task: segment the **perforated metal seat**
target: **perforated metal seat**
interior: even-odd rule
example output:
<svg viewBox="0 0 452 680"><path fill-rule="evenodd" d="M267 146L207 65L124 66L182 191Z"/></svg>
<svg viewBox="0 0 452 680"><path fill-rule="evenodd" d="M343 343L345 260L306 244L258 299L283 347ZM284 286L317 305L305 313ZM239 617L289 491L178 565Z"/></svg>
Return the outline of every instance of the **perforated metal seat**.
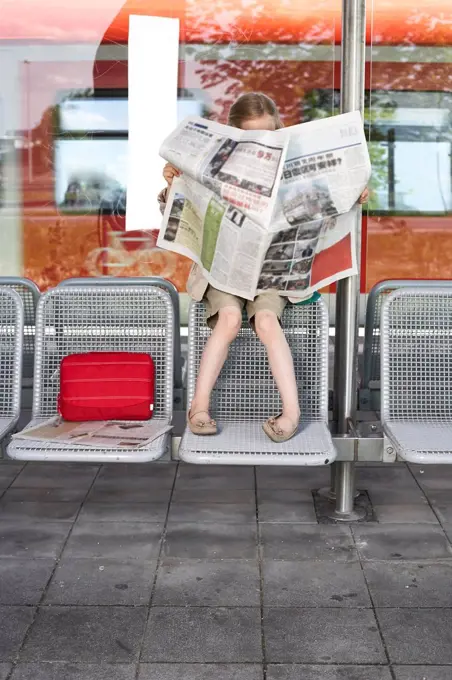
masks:
<svg viewBox="0 0 452 680"><path fill-rule="evenodd" d="M22 301L17 292L9 288L2 288L0 290L0 419L0 441L13 430L17 423L20 415L22 366L23 333L24 323L24 310Z"/></svg>
<svg viewBox="0 0 452 680"><path fill-rule="evenodd" d="M283 326L293 354L302 411L302 421L299 433L285 444L273 444L262 430L262 423L270 416L281 412L281 402L269 368L265 349L248 324L244 324L237 338L231 346L230 353L212 394L212 413L219 425L219 433L214 436L195 436L186 428L179 450L180 459L190 463L298 465L320 465L334 462L336 454L328 427L328 318L326 305L320 300L314 304L301 306L288 305L283 317ZM188 403L192 400L202 352L210 333L205 321L205 311L202 303L192 303L189 315Z"/></svg>
<svg viewBox="0 0 452 680"><path fill-rule="evenodd" d="M22 367L23 377L26 380L31 381L33 374L35 347L35 331L36 309L41 294L37 285L29 279L20 277L0 277L0 286L10 288L16 291L19 295L22 301L24 310L23 351Z"/></svg>
<svg viewBox="0 0 452 680"><path fill-rule="evenodd" d="M447 287L452 286L452 281L396 279L382 281L373 286L368 297L366 309L365 332L363 358L362 387L360 391L360 406L365 409L374 408L380 411L381 367L380 326L382 305L387 296L395 290L408 287L423 289L429 289L439 286Z"/></svg>
<svg viewBox="0 0 452 680"><path fill-rule="evenodd" d="M448 287L428 288L411 287L392 292L383 303L381 323L382 407L381 415L384 432L402 459L416 463L452 463L452 289Z"/></svg>
<svg viewBox="0 0 452 680"><path fill-rule="evenodd" d="M164 425L171 424L173 396L173 308L169 294L160 288L148 286L114 286L102 287L97 285L78 287L58 287L42 296L38 308L36 327L36 359L34 379L33 412L31 426L56 415L60 361L67 355L92 351L114 351L147 352L154 358L156 370L156 395L153 418ZM149 448L130 450L111 448L102 450L85 447L16 439L8 446L7 453L12 458L24 460L88 461L113 462L119 461L144 462L158 459L165 453L169 444L169 434L165 434L153 442Z"/></svg>

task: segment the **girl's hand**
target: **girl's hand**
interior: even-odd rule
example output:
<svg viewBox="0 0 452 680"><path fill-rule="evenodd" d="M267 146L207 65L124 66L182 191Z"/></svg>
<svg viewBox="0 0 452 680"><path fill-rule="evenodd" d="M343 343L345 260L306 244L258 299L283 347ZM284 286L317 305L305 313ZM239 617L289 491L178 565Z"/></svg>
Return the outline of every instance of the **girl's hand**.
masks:
<svg viewBox="0 0 452 680"><path fill-rule="evenodd" d="M164 168L163 171L163 176L170 187L172 183L175 177L179 177L182 173L179 170L169 163L167 163Z"/></svg>
<svg viewBox="0 0 452 680"><path fill-rule="evenodd" d="M369 191L367 187L366 187L360 196L358 200L358 203L361 204L365 203L368 201L369 195Z"/></svg>

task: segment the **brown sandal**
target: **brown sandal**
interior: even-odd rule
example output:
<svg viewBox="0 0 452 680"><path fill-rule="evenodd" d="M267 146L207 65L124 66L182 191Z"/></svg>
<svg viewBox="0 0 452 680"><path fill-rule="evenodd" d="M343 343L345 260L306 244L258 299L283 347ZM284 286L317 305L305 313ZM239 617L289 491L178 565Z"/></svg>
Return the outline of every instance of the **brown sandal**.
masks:
<svg viewBox="0 0 452 680"><path fill-rule="evenodd" d="M277 420L282 414L278 414L280 415L269 418L263 425L263 429L266 434L273 442L278 443L283 443L291 439L296 433L298 429L299 425L297 424L295 428L289 433L285 433L279 425L278 427Z"/></svg>
<svg viewBox="0 0 452 680"><path fill-rule="evenodd" d="M217 433L217 425L215 420L211 419L208 411L201 411L194 414L188 413L187 422L189 428L192 433L196 435L213 435ZM193 418L198 415L203 413L209 415L209 420L204 422L196 423L193 422Z"/></svg>

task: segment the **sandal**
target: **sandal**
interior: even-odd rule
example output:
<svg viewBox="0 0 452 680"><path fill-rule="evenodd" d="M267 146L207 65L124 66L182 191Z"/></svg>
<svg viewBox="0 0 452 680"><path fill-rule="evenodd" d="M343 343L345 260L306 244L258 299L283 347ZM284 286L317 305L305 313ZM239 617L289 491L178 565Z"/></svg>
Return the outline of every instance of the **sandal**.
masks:
<svg viewBox="0 0 452 680"><path fill-rule="evenodd" d="M266 434L273 442L278 443L283 443L287 441L293 437L296 433L299 426L298 422L294 429L290 433L285 433L279 425L278 426L277 419L283 414L278 414L280 415L269 418L263 425L263 429Z"/></svg>
<svg viewBox="0 0 452 680"><path fill-rule="evenodd" d="M217 433L217 426L216 421L210 418L208 411L201 411L194 414L188 413L187 422L189 428L192 433L196 435L213 435ZM209 416L209 420L196 423L193 422L193 417L205 413Z"/></svg>

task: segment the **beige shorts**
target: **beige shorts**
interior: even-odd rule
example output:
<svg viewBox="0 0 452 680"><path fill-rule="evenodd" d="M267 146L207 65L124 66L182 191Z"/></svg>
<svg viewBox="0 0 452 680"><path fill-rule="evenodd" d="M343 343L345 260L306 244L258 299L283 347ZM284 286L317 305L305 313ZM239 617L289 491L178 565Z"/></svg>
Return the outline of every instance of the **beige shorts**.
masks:
<svg viewBox="0 0 452 680"><path fill-rule="evenodd" d="M257 295L253 300L249 300L227 293L218 290L209 285L205 294L204 299L207 309L207 323L210 328L214 328L218 319L218 314L220 309L231 306L237 308L241 313L246 306L247 316L252 327L254 327L253 321L255 314L259 311L271 311L280 319L287 302L287 298L281 296L275 291L271 290Z"/></svg>

